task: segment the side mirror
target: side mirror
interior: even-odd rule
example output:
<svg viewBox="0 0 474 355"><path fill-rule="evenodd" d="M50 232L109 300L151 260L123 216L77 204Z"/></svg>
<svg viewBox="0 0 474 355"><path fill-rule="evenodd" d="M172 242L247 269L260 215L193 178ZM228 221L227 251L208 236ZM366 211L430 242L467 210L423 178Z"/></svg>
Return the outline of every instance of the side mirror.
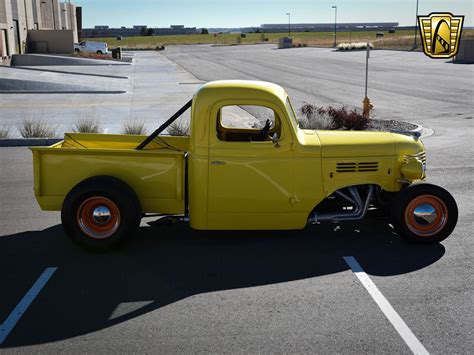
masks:
<svg viewBox="0 0 474 355"><path fill-rule="evenodd" d="M280 147L279 142L279 138L277 133L275 133L271 136L268 137L271 139L271 140L275 147L275 148L279 148Z"/></svg>

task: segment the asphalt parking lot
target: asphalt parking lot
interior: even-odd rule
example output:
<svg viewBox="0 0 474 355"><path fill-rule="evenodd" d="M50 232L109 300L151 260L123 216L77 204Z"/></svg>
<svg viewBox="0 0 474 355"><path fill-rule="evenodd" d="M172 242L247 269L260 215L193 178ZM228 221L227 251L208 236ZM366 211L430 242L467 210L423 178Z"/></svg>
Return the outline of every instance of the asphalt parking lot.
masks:
<svg viewBox="0 0 474 355"><path fill-rule="evenodd" d="M0 352L115 352L237 352L410 353L410 349L343 258L353 256L422 345L430 353L470 353L474 347L473 310L473 251L474 206L471 189L474 183L473 132L474 67L433 61L418 53L375 51L372 58L374 73L369 93L379 117L421 122L436 132L424 140L428 154L428 181L447 187L457 200L460 213L458 225L453 234L442 244L427 246L405 244L393 233L386 220L372 216L365 222L311 226L302 231L234 232L206 232L190 230L185 223L165 223L152 227L143 224L138 234L120 251L108 254L89 254L71 244L62 231L58 213L41 212L33 197L31 154L27 148L0 148L0 285L0 332L5 326L5 321L44 271L51 266L57 269L0 346ZM232 79L258 79L276 82L286 87L296 102L358 105L363 93L362 53L334 53L328 50L308 49L276 51L267 46L222 47L194 46L170 48L164 56L195 80Z"/></svg>

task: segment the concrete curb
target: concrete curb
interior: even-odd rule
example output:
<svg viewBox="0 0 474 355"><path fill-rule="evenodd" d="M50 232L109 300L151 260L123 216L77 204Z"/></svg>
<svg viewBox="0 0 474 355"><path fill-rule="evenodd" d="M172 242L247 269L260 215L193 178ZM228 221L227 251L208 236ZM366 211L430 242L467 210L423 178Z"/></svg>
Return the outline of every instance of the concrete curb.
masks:
<svg viewBox="0 0 474 355"><path fill-rule="evenodd" d="M394 131L391 133L399 133L403 134L408 133L413 133L419 136L419 138L426 138L431 136L434 134L434 130L429 128L424 127L416 123L410 122L406 122L416 126L416 128L415 129L404 132L402 131Z"/></svg>
<svg viewBox="0 0 474 355"><path fill-rule="evenodd" d="M126 76L117 76L113 75L97 74L87 73L75 72L63 71L59 70L41 69L36 68L24 67L16 66L18 67L8 67L6 68L15 69L26 70L42 72L47 72L63 74L76 75L84 76L101 77L107 78L126 79L130 79L130 77Z"/></svg>
<svg viewBox="0 0 474 355"><path fill-rule="evenodd" d="M421 138L426 138L431 136L434 135L435 131L433 129L427 128L422 128Z"/></svg>
<svg viewBox="0 0 474 355"><path fill-rule="evenodd" d="M408 122L418 127L414 129L414 130L409 131L412 132L420 134L420 138L425 138L433 135L434 134L434 130L429 128L423 127L423 126L416 123L410 122Z"/></svg>
<svg viewBox="0 0 474 355"><path fill-rule="evenodd" d="M420 125L416 123L411 122L407 122L416 126L418 126L414 129L409 131L412 132L417 133L421 135L423 131L423 127Z"/></svg>
<svg viewBox="0 0 474 355"><path fill-rule="evenodd" d="M63 140L63 138L21 138L15 139L0 139L0 147L17 147L40 146L50 146L59 142Z"/></svg>
<svg viewBox="0 0 474 355"><path fill-rule="evenodd" d="M58 55L36 54L27 54L19 55L15 54L12 56L11 67L24 66L93 66L106 66L127 65L131 65L131 63L125 62L120 62L112 60L107 60L87 58L83 58L71 56Z"/></svg>
<svg viewBox="0 0 474 355"><path fill-rule="evenodd" d="M128 92L125 90L116 91L112 91L96 90L98 91L90 90L86 90L82 91L76 90L54 91L56 90L0 90L0 94L123 94Z"/></svg>

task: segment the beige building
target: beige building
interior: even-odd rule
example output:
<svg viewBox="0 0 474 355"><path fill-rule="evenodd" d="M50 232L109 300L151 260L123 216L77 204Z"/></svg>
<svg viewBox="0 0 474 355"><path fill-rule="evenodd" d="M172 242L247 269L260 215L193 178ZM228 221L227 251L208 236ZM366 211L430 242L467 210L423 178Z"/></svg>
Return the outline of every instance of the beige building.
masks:
<svg viewBox="0 0 474 355"><path fill-rule="evenodd" d="M77 18L78 12L76 6L68 1L63 3L59 0L0 0L0 63L7 60L14 54L23 54L29 52L28 32L32 30L44 30L47 37L47 31L62 30L67 30L72 31L73 42L78 42L78 22Z"/></svg>

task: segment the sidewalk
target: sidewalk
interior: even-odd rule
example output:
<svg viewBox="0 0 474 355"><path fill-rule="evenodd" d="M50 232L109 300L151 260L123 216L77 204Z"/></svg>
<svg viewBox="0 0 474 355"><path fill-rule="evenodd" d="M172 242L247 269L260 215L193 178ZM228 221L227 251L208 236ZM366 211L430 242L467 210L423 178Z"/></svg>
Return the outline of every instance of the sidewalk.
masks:
<svg viewBox="0 0 474 355"><path fill-rule="evenodd" d="M13 138L20 137L17 127L21 125L23 118L42 119L56 127L56 136L61 137L64 132L70 131L75 120L87 117L99 120L104 129L104 133L120 133L123 120L140 120L145 122L148 132L150 132L167 119L192 97L193 93L203 83L158 52L133 52L135 60L133 66L51 66L46 70L66 71L72 73L57 73L5 68L0 68L2 78L26 80L56 84L61 83L68 85L88 85L92 87L127 91L121 94L74 93L34 94L0 94L0 124L9 126ZM97 74L129 78L98 77Z"/></svg>

